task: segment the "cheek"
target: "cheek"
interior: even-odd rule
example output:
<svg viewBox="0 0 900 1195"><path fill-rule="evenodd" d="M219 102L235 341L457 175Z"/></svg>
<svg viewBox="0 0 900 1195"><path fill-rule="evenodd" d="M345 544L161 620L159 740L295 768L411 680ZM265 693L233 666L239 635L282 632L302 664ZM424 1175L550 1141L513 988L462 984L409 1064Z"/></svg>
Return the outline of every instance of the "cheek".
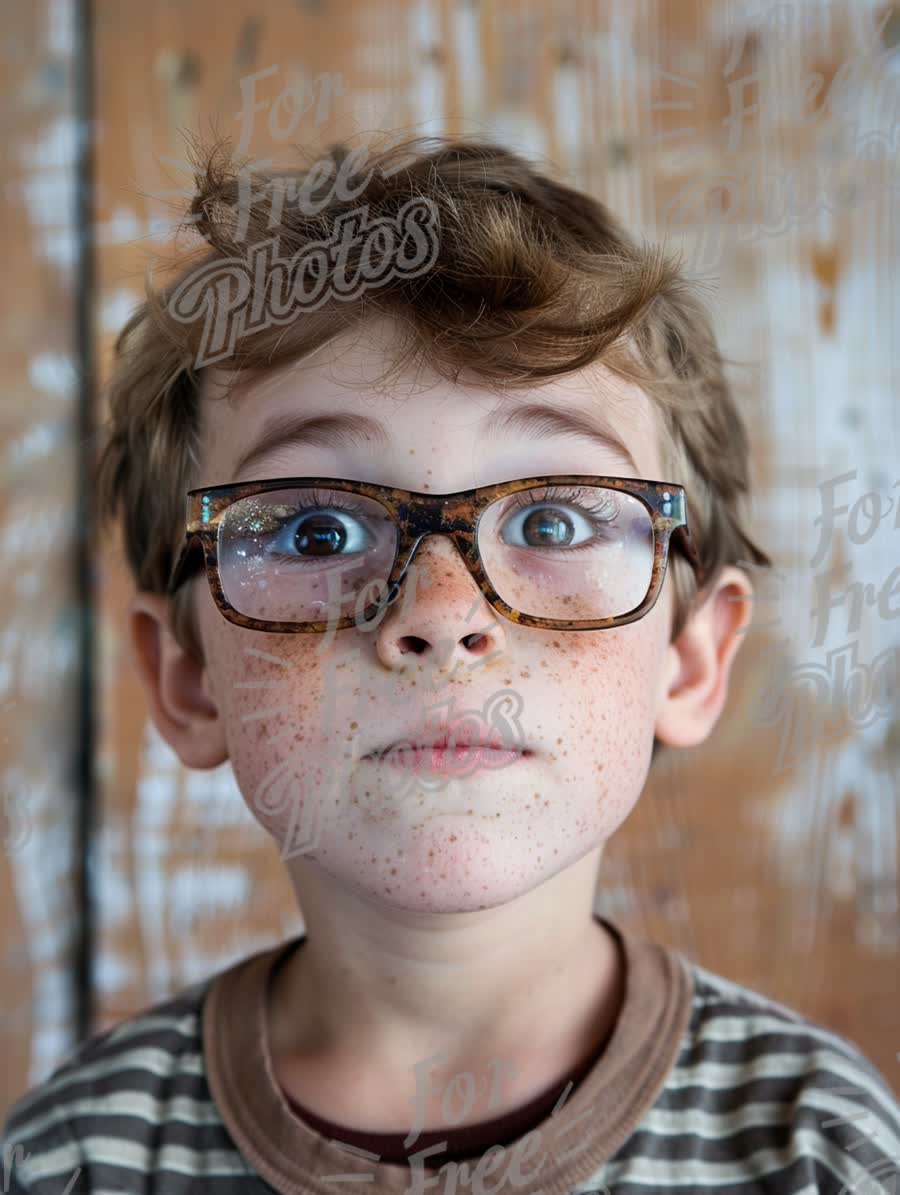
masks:
<svg viewBox="0 0 900 1195"><path fill-rule="evenodd" d="M642 791L650 765L656 710L656 680L659 664L657 636L641 625L646 619L618 630L580 636L587 643L579 649L564 639L546 661L542 691L554 698L548 710L557 729L550 747L555 774L559 776L568 800L558 802L560 814L575 820L571 827L591 837L608 838L630 813Z"/></svg>
<svg viewBox="0 0 900 1195"><path fill-rule="evenodd" d="M307 849L318 835L322 814L334 808L339 794L341 773L348 767L351 736L331 717L326 726L323 671L317 636L294 635L288 636L265 635L230 624L214 611L203 632L211 691L225 727L228 752L235 778L250 812L281 847L283 858Z"/></svg>

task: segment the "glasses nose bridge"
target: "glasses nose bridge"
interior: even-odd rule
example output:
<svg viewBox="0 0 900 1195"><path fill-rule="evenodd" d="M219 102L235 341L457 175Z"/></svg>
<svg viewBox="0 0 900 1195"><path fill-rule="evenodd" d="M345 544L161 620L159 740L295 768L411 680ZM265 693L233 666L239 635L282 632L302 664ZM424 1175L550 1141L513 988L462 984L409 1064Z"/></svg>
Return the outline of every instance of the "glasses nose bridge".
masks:
<svg viewBox="0 0 900 1195"><path fill-rule="evenodd" d="M446 535L467 560L473 553L476 516L471 495L464 497L429 496L427 501L422 499L400 504L398 512L401 525L405 530L403 571L404 575L424 539L432 535Z"/></svg>

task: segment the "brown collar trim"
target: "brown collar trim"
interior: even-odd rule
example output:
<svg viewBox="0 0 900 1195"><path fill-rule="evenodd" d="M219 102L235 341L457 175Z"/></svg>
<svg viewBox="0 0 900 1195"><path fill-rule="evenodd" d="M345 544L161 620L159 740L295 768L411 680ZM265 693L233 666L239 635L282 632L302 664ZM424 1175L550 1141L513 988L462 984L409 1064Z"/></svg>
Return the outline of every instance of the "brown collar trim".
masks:
<svg viewBox="0 0 900 1195"><path fill-rule="evenodd" d="M605 917L597 917L621 940L627 964L625 996L620 1015L605 1050L559 1111L488 1159L484 1174L494 1191L514 1186L519 1194L539 1189L549 1195L563 1195L584 1182L619 1149L654 1102L678 1056L691 1013L694 979L682 954L621 929ZM226 1127L245 1157L266 1182L284 1195L335 1195L337 1188L354 1190L358 1184L348 1179L339 1183L327 1176L357 1175L366 1195L415 1195L442 1164L440 1153L420 1172L410 1164L386 1163L316 1132L292 1112L275 1078L268 1049L265 1015L269 979L273 970L303 939L303 935L242 960L213 978L202 1009L203 1052L211 1094ZM470 1175L478 1164L468 1164Z"/></svg>

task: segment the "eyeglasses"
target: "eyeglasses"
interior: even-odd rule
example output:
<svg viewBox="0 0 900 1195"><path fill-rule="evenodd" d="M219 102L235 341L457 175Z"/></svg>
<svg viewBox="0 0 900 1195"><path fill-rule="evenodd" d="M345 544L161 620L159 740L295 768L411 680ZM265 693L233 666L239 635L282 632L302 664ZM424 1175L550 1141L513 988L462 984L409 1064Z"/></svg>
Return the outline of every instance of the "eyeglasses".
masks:
<svg viewBox="0 0 900 1195"><path fill-rule="evenodd" d="M213 598L224 618L238 626L270 633L317 633L370 623L397 598L414 556L423 538L435 533L451 537L482 594L497 612L521 626L561 630L604 630L636 621L650 611L661 592L672 535L702 583L703 569L687 523L684 488L676 484L640 479L567 474L519 479L449 494L432 495L352 480L314 477L281 478L194 489L186 494L186 535L167 586L170 597L200 566L201 552Z"/></svg>

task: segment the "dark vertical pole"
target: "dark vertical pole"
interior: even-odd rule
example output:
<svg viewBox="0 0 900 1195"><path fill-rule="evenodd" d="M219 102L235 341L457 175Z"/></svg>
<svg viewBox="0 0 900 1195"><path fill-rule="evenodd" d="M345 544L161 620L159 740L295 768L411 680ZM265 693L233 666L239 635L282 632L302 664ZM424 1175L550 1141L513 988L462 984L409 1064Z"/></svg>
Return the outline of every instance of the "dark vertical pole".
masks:
<svg viewBox="0 0 900 1195"><path fill-rule="evenodd" d="M96 678L94 621L96 610L94 559L92 462L93 464L95 379L93 324L95 289L93 253L94 115L91 0L75 0L75 24L74 103L77 133L75 193L76 278L75 283L75 351L79 376L78 409L76 563L76 587L79 676L79 693L75 753L75 786L79 799L74 821L74 881L78 912L73 958L74 1002L78 1041L91 1035L93 1023L94 866L92 854L94 839L96 731L94 723Z"/></svg>

